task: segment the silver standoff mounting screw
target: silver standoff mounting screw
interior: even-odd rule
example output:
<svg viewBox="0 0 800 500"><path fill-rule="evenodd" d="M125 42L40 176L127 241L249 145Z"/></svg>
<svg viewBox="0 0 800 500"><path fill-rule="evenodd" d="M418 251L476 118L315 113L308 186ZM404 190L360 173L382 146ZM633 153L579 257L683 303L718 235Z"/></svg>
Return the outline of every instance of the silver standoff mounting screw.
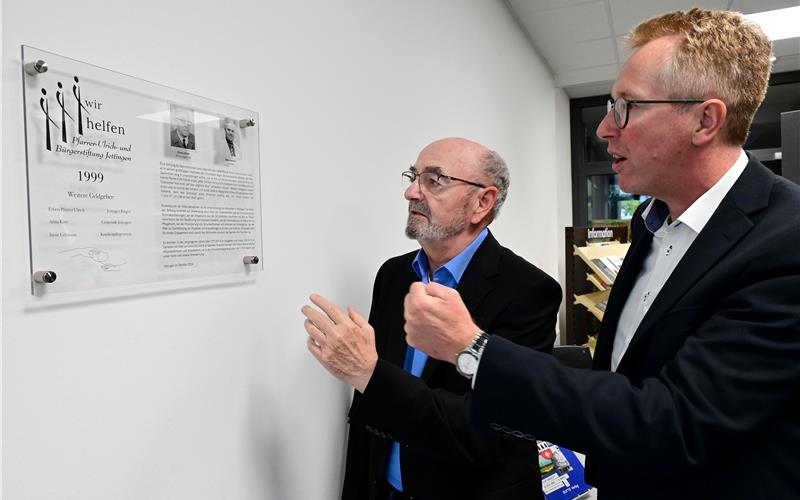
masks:
<svg viewBox="0 0 800 500"><path fill-rule="evenodd" d="M43 60L39 59L25 64L24 67L26 73L33 76L34 75L47 72L48 68L47 63Z"/></svg>
<svg viewBox="0 0 800 500"><path fill-rule="evenodd" d="M57 276L54 271L38 271L33 273L33 280L38 283L47 284L52 283L56 280Z"/></svg>

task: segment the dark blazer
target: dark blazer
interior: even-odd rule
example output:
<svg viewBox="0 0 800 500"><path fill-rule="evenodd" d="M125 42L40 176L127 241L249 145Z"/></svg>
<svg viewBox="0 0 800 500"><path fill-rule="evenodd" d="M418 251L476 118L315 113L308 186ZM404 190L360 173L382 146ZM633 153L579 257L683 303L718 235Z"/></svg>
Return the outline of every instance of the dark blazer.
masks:
<svg viewBox="0 0 800 500"><path fill-rule="evenodd" d="M175 128L171 129L171 146L186 149L195 150L195 135L190 133L187 137L187 142L188 146L184 147L183 143L180 138Z"/></svg>
<svg viewBox="0 0 800 500"><path fill-rule="evenodd" d="M241 158L241 153L239 141L235 140L232 144L225 139L223 139L224 148L225 154L225 159L235 160Z"/></svg>
<svg viewBox="0 0 800 500"><path fill-rule="evenodd" d="M420 379L410 375L402 367L406 352L403 312L403 302L411 283L420 280L411 267L416 251L388 260L380 269L376 277L369 321L376 331L376 345L380 358L364 394L356 392L349 416L350 426L342 500L375 500L377 486L384 478L392 439L401 443L401 463L404 491L416 500L501 500L542 498L536 446L496 435L476 432L469 423L468 401L461 396L470 390L470 381L458 374L452 364L429 358ZM492 334L549 353L555 338L554 328L562 291L556 281L534 266L500 245L490 233L473 256L457 288L478 325Z"/></svg>
<svg viewBox="0 0 800 500"><path fill-rule="evenodd" d="M548 356L516 348L496 338L489 341L479 367L472 408L476 426L522 430L587 454L587 479L598 487L600 498L690 499L695 498L777 499L800 498L800 262L800 187L775 175L753 158L675 269L643 319L615 373L608 372L618 319L652 243L652 234L643 226L641 206L632 219L632 243L610 295L596 350L593 371L563 368Z"/></svg>

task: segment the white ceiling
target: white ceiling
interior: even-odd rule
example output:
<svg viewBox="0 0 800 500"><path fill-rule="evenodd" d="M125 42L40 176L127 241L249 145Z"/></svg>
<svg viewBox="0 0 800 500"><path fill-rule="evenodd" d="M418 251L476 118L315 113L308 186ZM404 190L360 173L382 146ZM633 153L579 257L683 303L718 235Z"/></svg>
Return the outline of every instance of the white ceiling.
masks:
<svg viewBox="0 0 800 500"><path fill-rule="evenodd" d="M746 14L800 5L800 0L504 0L512 14L553 73L557 86L564 88L570 97L581 97L608 93L622 63L627 59L629 52L624 43L624 35L642 20L671 11L687 9L696 6L717 9L737 10ZM773 73L800 70L800 38L775 41Z"/></svg>

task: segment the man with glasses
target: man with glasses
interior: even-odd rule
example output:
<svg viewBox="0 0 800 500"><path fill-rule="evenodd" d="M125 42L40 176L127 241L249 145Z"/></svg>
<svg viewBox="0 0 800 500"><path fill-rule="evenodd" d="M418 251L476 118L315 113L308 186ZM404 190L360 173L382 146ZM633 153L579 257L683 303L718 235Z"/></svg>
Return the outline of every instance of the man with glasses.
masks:
<svg viewBox="0 0 800 500"><path fill-rule="evenodd" d="M632 243L612 289L599 335L592 371L566 368L553 359L494 336L476 344L483 326L474 324L455 291L435 285L413 284L406 302L408 344L451 363L467 345L481 352L470 405L475 427L520 436L531 434L587 454L586 478L598 488L599 499L786 499L800 496L800 318L800 187L774 174L742 149L753 117L765 94L770 73L771 44L761 30L737 13L694 9L647 20L634 29L629 40L634 50L612 88L613 100L596 133L606 141L623 191L652 195L632 217Z"/></svg>
<svg viewBox="0 0 800 500"><path fill-rule="evenodd" d="M495 335L543 352L550 352L555 338L554 326L562 292L555 281L539 269L500 245L487 228L504 202L509 184L508 168L498 154L477 143L452 137L434 142L422 150L413 166L403 173L408 203L407 236L418 241L422 249L386 261L376 274L369 322L351 308L344 312L322 296L312 295L310 300L322 310L304 306L309 350L332 374L356 388L349 416L350 425L342 500L390 499L528 500L542 497L536 444L475 431L469 424L467 409L461 396L470 390L468 380L459 374L472 371L478 358L466 356L458 367L429 358L424 351L409 348L405 342L403 300L412 282L434 282L459 290L476 322ZM406 414L400 418L398 407Z"/></svg>

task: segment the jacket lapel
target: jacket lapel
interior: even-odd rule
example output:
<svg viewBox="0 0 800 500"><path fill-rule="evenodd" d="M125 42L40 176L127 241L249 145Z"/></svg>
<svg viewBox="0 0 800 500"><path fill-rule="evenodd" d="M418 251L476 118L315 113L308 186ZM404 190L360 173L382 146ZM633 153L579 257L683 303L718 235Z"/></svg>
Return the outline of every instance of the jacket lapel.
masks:
<svg viewBox="0 0 800 500"><path fill-rule="evenodd" d="M392 277L391 285L388 290L381 292L387 294L378 301L382 307L389 307L393 318L396 314L397 320L392 320L386 327L386 332L376 327L376 349L380 357L398 366L403 367L407 346L405 339L402 304L411 284L419 279L412 267L412 263L415 253L411 252L408 256L395 272L401 276ZM377 307L379 303L373 302L370 314ZM387 311L382 314L389 314Z"/></svg>
<svg viewBox="0 0 800 500"><path fill-rule="evenodd" d="M501 247L490 231L485 239L473 256L456 288L469 311L475 316L483 300L493 287L490 278L498 273L499 260ZM429 357L421 375L422 380L428 380L443 362Z"/></svg>
<svg viewBox="0 0 800 500"><path fill-rule="evenodd" d="M635 283L644 261L649 252L653 237L652 233L645 228L641 218L641 214L646 206L644 203L632 218L633 223L641 225L635 233L635 237L625 257L616 281L613 285L599 334L594 358L593 367L599 370L609 370L617 326L623 307Z"/></svg>
<svg viewBox="0 0 800 500"><path fill-rule="evenodd" d="M628 347L626 354L633 351L634 346L649 334L659 321L675 304L684 295L738 243L754 226L749 214L766 207L772 186L773 174L755 160L751 159L744 171L688 250L663 287L637 329ZM626 363L624 355L620 367Z"/></svg>

